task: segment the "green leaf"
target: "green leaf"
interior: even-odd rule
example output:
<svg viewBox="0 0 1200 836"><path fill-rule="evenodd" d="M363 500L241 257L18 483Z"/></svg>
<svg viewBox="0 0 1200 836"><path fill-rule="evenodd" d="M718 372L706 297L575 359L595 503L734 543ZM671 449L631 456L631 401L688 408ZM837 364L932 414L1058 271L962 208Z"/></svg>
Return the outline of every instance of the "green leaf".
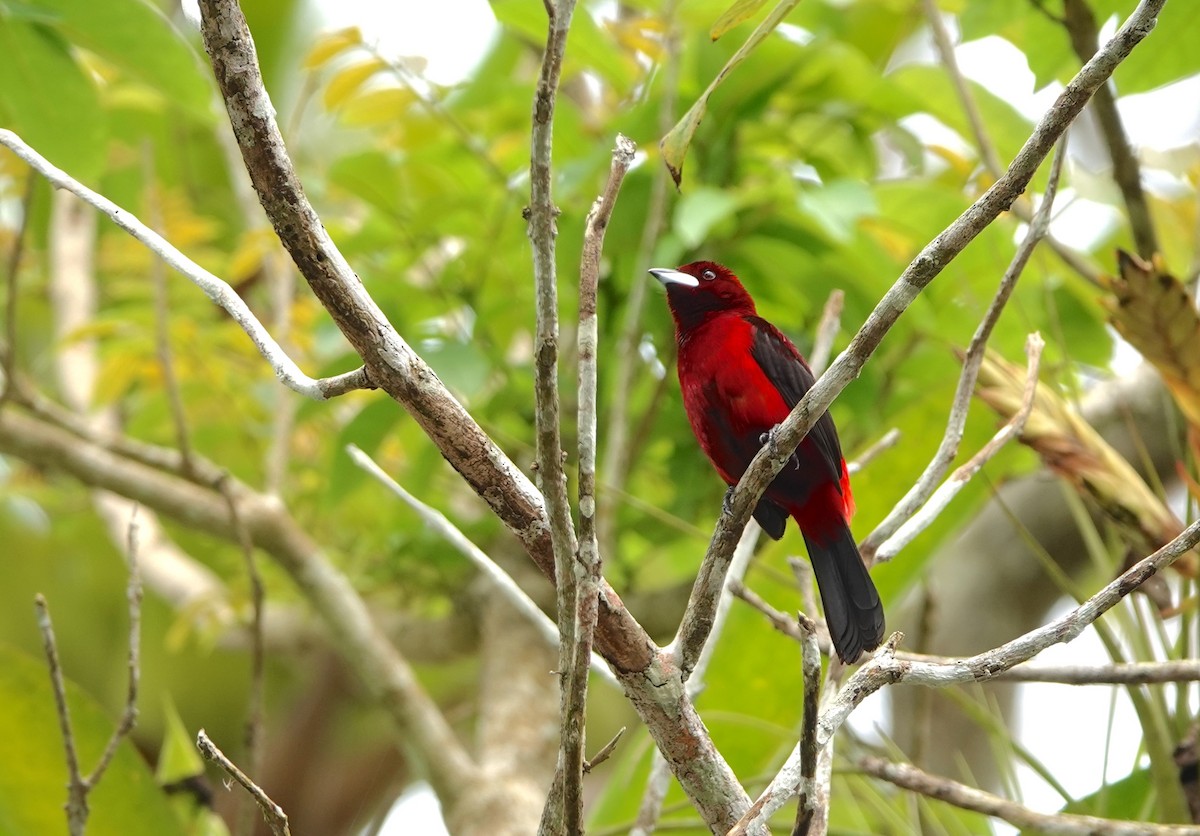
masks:
<svg viewBox="0 0 1200 836"><path fill-rule="evenodd" d="M169 693L163 693L165 728L155 776L160 785L173 784L204 773L204 765L195 744L195 739L184 724Z"/></svg>
<svg viewBox="0 0 1200 836"><path fill-rule="evenodd" d="M1159 15L1157 24L1144 43L1138 46L1113 74L1118 91L1122 94L1142 92L1177 81L1200 72L1200 50L1193 48L1197 22L1195 3L1168 3ZM1122 23L1127 13L1121 17Z"/></svg>
<svg viewBox="0 0 1200 836"><path fill-rule="evenodd" d="M76 178L89 179L99 172L105 149L105 131L95 86L82 72L61 37L43 25L26 22L0 14L0 121L13 129L38 152Z"/></svg>
<svg viewBox="0 0 1200 836"><path fill-rule="evenodd" d="M368 455L373 455L399 419L402 413L396 403L386 398L376 398L363 407L341 431L332 450L333 460L328 486L329 496L336 498L345 496L366 477L364 471L353 462L345 451L347 444L354 443Z"/></svg>
<svg viewBox="0 0 1200 836"><path fill-rule="evenodd" d="M441 339L422 345L420 352L441 380L461 399L466 401L481 391L486 383L492 367L489 359L476 343Z"/></svg>
<svg viewBox="0 0 1200 836"><path fill-rule="evenodd" d="M910 65L902 68L893 74L892 81L899 89L920 100L922 109L959 133L971 147L975 147L975 140L952 83L944 71L938 67ZM983 118L985 128L1004 164L1013 158L1028 138L1032 125L1011 104L995 95L977 83L968 82Z"/></svg>
<svg viewBox="0 0 1200 836"><path fill-rule="evenodd" d="M65 833L66 769L62 740L45 663L11 647L0 644L0 734L8 763L20 765L0 770L0 832L15 834ZM125 836L132 833L183 834L183 829L133 745L126 739L121 743L107 771L89 798L90 814L87 830L89 836ZM90 773L112 733L113 723L104 710L69 680L66 684L67 701L82 771Z"/></svg>
<svg viewBox="0 0 1200 836"><path fill-rule="evenodd" d="M1103 785L1095 792L1087 796L1077 799L1064 807L1061 812L1135 821L1144 821L1152 809L1152 783L1149 769L1141 769L1113 783Z"/></svg>
<svg viewBox="0 0 1200 836"><path fill-rule="evenodd" d="M724 34L752 17L766 4L766 0L735 0L734 4L723 13L713 25L709 35L714 42Z"/></svg>
<svg viewBox="0 0 1200 836"><path fill-rule="evenodd" d="M701 188L682 196L674 216L673 228L689 249L700 246L708 236L711 229L721 221L733 214L737 207L737 198L724 191L711 188Z"/></svg>
<svg viewBox="0 0 1200 836"><path fill-rule="evenodd" d="M832 182L823 187L804 192L798 198L798 207L807 214L836 241L846 243L854 236L857 223L861 218L875 214L878 209L872 192L865 183L855 180L842 180Z"/></svg>
<svg viewBox="0 0 1200 836"><path fill-rule="evenodd" d="M771 13L751 34L746 41L730 59L684 116L660 142L660 149L665 163L677 187L681 184L683 163L693 136L706 112L708 99L720 84L782 21L800 0L782 0Z"/></svg>
<svg viewBox="0 0 1200 836"><path fill-rule="evenodd" d="M99 3L88 0L7 0L23 16L35 16L49 22L71 44L83 47L161 94L167 102L203 122L210 123L215 116L212 108L213 90L209 73L196 51L158 8L146 0L109 0Z"/></svg>
<svg viewBox="0 0 1200 836"><path fill-rule="evenodd" d="M563 70L564 81L584 70L592 70L619 89L624 90L633 82L636 63L619 48L612 34L603 30L586 10L581 9L573 17ZM499 23L540 46L544 46L547 33L547 20L544 7L539 3L530 3L525 0L492 0L491 9Z"/></svg>

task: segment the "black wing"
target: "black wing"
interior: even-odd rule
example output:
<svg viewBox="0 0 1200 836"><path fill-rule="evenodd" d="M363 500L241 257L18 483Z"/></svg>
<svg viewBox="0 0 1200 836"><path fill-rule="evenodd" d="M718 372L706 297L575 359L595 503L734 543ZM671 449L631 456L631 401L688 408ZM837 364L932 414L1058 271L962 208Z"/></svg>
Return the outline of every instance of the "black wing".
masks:
<svg viewBox="0 0 1200 836"><path fill-rule="evenodd" d="M751 354L769 380L776 386L790 410L794 407L815 382L815 377L795 346L778 329L760 317L751 316L746 318L752 327L753 335ZM818 420L807 437L815 442L823 465L827 466L830 478L840 489L842 453L836 429L827 411Z"/></svg>

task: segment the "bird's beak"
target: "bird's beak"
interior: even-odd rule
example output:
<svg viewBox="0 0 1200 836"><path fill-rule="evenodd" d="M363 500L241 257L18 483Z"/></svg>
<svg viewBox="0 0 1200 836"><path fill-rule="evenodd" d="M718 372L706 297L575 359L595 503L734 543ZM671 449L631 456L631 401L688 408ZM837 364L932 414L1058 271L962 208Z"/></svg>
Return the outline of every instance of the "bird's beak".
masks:
<svg viewBox="0 0 1200 836"><path fill-rule="evenodd" d="M677 270L668 268L652 268L647 271L665 286L673 284L678 284L690 287L697 287L700 283L695 277Z"/></svg>

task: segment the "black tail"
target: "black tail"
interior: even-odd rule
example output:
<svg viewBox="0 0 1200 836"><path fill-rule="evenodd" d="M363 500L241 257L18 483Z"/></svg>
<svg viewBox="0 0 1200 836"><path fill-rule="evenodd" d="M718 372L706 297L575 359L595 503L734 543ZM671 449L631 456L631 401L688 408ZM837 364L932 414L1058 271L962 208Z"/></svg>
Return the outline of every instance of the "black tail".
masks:
<svg viewBox="0 0 1200 836"><path fill-rule="evenodd" d="M805 540L820 593L826 620L836 652L843 662L854 663L863 652L877 648L883 641L885 622L883 609L879 595L863 562L848 526L843 525L833 539L817 541L804 534Z"/></svg>

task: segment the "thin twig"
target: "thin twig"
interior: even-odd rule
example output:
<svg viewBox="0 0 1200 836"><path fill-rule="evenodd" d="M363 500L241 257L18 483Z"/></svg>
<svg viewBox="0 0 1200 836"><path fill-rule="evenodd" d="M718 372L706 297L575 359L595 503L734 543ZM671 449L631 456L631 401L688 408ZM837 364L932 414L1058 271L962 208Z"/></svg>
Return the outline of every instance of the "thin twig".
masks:
<svg viewBox="0 0 1200 836"><path fill-rule="evenodd" d="M282 808L278 805L252 780L235 765L209 738L203 728L198 732L196 744L204 758L217 764L221 769L246 790L257 804L275 836L290 836L288 817Z"/></svg>
<svg viewBox="0 0 1200 836"><path fill-rule="evenodd" d="M328 378L316 379L306 376L284 352L230 285L183 255L180 251L131 214L103 196L86 187L50 163L10 130L0 129L0 144L8 148L58 189L67 190L98 210L203 291L214 302L226 310L248 335L284 385L314 400L326 400L356 389L374 388L363 369Z"/></svg>
<svg viewBox="0 0 1200 836"><path fill-rule="evenodd" d="M1142 822L1122 821L1069 813L1039 813L1017 803L944 777L929 774L910 764L896 763L869 756L860 759L856 764L862 772L916 793L940 800L957 807L1001 819L1020 829L1059 836L1154 836L1172 834L1196 834L1196 827L1189 825L1165 825Z"/></svg>
<svg viewBox="0 0 1200 836"><path fill-rule="evenodd" d="M85 782L89 790L97 785L114 757L120 743L135 727L138 715L137 705L140 675L140 629L143 592L139 560L140 528L137 520L138 508L135 504L129 521L126 551L129 575L126 594L130 624L127 670L128 676L125 702L121 717L98 762Z"/></svg>
<svg viewBox="0 0 1200 836"><path fill-rule="evenodd" d="M58 653L55 635L46 599L39 592L34 600L39 629L42 635L44 650L47 660L60 728L63 739L68 776L68 800L65 806L70 836L82 836L89 813L87 798L88 788L80 770L77 750L66 699L64 678Z"/></svg>
<svg viewBox="0 0 1200 836"><path fill-rule="evenodd" d="M827 836L828 831L832 782L834 747L834 738L831 737L822 744L818 741L818 753L816 769L813 784L814 792L813 811L806 836ZM821 697L821 705L822 709L832 701L838 692L847 669L840 659L833 658L829 666Z"/></svg>
<svg viewBox="0 0 1200 836"><path fill-rule="evenodd" d="M804 681L803 722L800 741L801 765L798 793L799 799L796 822L793 831L793 836L807 836L814 817L816 805L816 778L818 754L817 731L821 677L821 655L814 622L802 613L798 613L797 623L801 638L802 668Z"/></svg>
<svg viewBox="0 0 1200 836"><path fill-rule="evenodd" d="M514 608L528 619L551 646L558 648L559 642L557 626L507 572L487 555L445 516L410 493L390 476L373 460L356 445L350 444L346 448L351 460L395 494L418 514L426 524L475 565ZM620 689L620 684L602 658L593 652L591 656L591 670L615 688Z"/></svg>
<svg viewBox="0 0 1200 836"><path fill-rule="evenodd" d="M895 634L882 649L850 678L822 713L819 722L818 740L823 744L830 741L851 712L868 696L887 685L904 682L940 687L957 683L987 681L1032 658L1053 644L1071 642L1087 627L1143 583L1200 543L1200 524L1198 520L1168 544L1137 563L1086 601L1063 616L1004 644L980 654L948 664L911 661L898 657L894 650L901 634ZM744 819L747 823L766 818L786 802L795 786L799 772L798 747L753 806L755 816Z"/></svg>
<svg viewBox="0 0 1200 836"><path fill-rule="evenodd" d="M20 206L21 218L7 261L5 300L5 328L2 361L3 382L0 386L0 407L12 396L14 388L14 376L17 368L18 314L18 287L19 272L29 225L36 178L31 170L26 179L25 187Z"/></svg>
<svg viewBox="0 0 1200 836"><path fill-rule="evenodd" d="M866 560L873 560L883 543L893 536L927 501L957 455L964 431L978 374L991 334L1034 250L1047 231L1064 159L1066 140L1060 142L1053 159L1048 183L1039 210L1004 274L984 318L976 328L963 359L963 369L957 384L945 432L937 450L921 475L905 495L862 543L859 548Z"/></svg>
<svg viewBox="0 0 1200 836"><path fill-rule="evenodd" d="M795 620L781 611L774 608L753 590L747 587L741 582L736 582L731 580L729 585L732 595L743 601L766 617L773 628L799 643L803 643L805 636ZM818 645L822 652L828 656L831 652L831 643L826 632L822 637L818 629Z"/></svg>
<svg viewBox="0 0 1200 836"><path fill-rule="evenodd" d="M251 646L251 671L247 711L244 730L244 743L250 770L257 775L261 769L261 741L263 718L265 667L263 616L265 593L261 575L258 569L253 540L240 514L229 479L221 478L217 486L225 500L231 525L242 553L251 592L251 622L249 626ZM237 832L249 834L253 832L253 822L249 815L250 808L244 807L238 817Z"/></svg>
<svg viewBox="0 0 1200 836"><path fill-rule="evenodd" d="M990 136L987 132L981 112L966 78L958 65L956 51L936 0L923 0L924 11L939 58L945 67L964 113L985 167L993 177L999 176L1004 167Z"/></svg>
<svg viewBox="0 0 1200 836"><path fill-rule="evenodd" d="M472 562L513 606L530 620L549 644L557 648L559 643L557 626L511 576L440 512L418 499L393 479L356 445L350 444L346 449L352 460L374 477L417 512L424 522ZM619 683L600 655L593 653L591 670L614 687L621 688Z"/></svg>
<svg viewBox="0 0 1200 836"><path fill-rule="evenodd" d="M583 766L583 770L585 774L589 773L598 766L607 760L611 756L619 742L627 730L627 727L622 726L610 741L603 746L593 757L585 761Z"/></svg>
<svg viewBox="0 0 1200 836"><path fill-rule="evenodd" d="M1129 663L1116 663L1101 665L1034 665L1023 663L978 682L982 684L994 682L1029 682L1074 685L1134 685L1200 681L1200 661L1191 659ZM803 641L804 636L795 621L763 600L757 593L741 584L730 584L733 594L764 615L775 629L799 643ZM939 656L897 650L895 655L898 660L950 667L966 663L966 658ZM827 655L831 652L827 638L819 637L820 650Z"/></svg>
<svg viewBox="0 0 1200 836"><path fill-rule="evenodd" d="M129 523L129 576L127 596L130 625L127 696L121 717L93 770L87 778L82 775L67 702L64 677L49 609L45 597L39 593L35 597L35 609L47 660L65 754L68 776L68 799L65 806L70 836L83 836L90 813L88 795L98 784L111 762L121 741L132 731L137 719L137 702L140 671L140 622L142 590L137 560L137 527L135 516Z"/></svg>
<svg viewBox="0 0 1200 836"><path fill-rule="evenodd" d="M852 476L859 472L881 454L895 446L899 441L902 434L899 428L894 427L886 433L854 459L847 463L847 473Z"/></svg>
<svg viewBox="0 0 1200 836"><path fill-rule="evenodd" d="M170 412L175 429L176 443L185 472L192 472L192 454L184 407L175 370L169 333L169 310L168 291L163 262L160 257L152 257L150 270L154 289L155 335L156 350ZM157 232L164 229L159 195L156 186L153 147L148 140L143 146L143 172L148 226Z"/></svg>
<svg viewBox="0 0 1200 836"><path fill-rule="evenodd" d="M810 368L814 376L820 376L827 366L831 356L833 344L840 329L841 317L844 305L845 294L841 289L835 289L830 294L824 306L817 328L812 349L808 360Z"/></svg>
<svg viewBox="0 0 1200 836"><path fill-rule="evenodd" d="M640 276L629 288L623 317L612 360L615 365L615 377L605 434L606 448L600 476L601 485L612 499L605 504L610 508L599 520L598 535L601 554L610 554L614 552L617 529L615 509L625 487L634 450L630 437L629 397L634 385L635 371L642 362L638 349L642 317L649 281ZM661 98L659 103L657 136L666 135L675 120L675 105L678 89L679 57L679 38L675 23L675 10L679 0L666 0L660 13L665 29L662 38ZM638 271L650 262L666 219L665 207L669 193L666 166L651 166L650 194L645 206L645 219L634 262ZM646 413L657 411L659 398L652 398Z"/></svg>
<svg viewBox="0 0 1200 836"><path fill-rule="evenodd" d="M1124 199L1132 233L1139 255L1149 261L1158 251L1158 243L1148 202L1141 184L1140 167L1119 114L1113 88L1106 84L1096 91L1092 105L1108 149L1113 168L1113 177ZM1081 62L1086 62L1094 55L1098 47L1099 31L1095 17L1087 0L1064 0L1062 22L1067 31L1073 49Z"/></svg>
<svg viewBox="0 0 1200 836"><path fill-rule="evenodd" d="M599 603L602 558L598 548L596 527L597 367L598 336L597 293L605 233L624 177L632 164L637 146L621 134L617 136L607 183L587 216L580 268L578 351L578 369L579 537L577 554L567 556L567 564L559 562L558 587L575 586L573 593L559 597L560 608L566 600L574 601L575 613L559 613L560 626L569 618L574 620L573 646L567 646L565 635L560 635L560 661L569 663L563 670L563 699L560 711L561 734L559 764L562 794L551 793L543 817L543 826L561 819L565 834L582 833L583 786L588 674ZM552 808L561 797L562 811Z"/></svg>
<svg viewBox="0 0 1200 836"><path fill-rule="evenodd" d="M932 494L922 507L902 524L895 533L880 545L873 558L878 562L889 561L936 520L952 500L998 451L1011 440L1020 436L1032 411L1038 384L1038 372L1044 343L1038 333L1030 334L1026 345L1027 361L1027 376L1021 407L1012 417L974 456L950 475Z"/></svg>
<svg viewBox="0 0 1200 836"><path fill-rule="evenodd" d="M575 561L577 542L569 506L561 440L558 380L558 344L559 334L556 262L557 211L552 194L553 122L560 78L575 0L547 1L548 21L546 44L533 102L530 171L530 201L526 213L533 258L536 306L534 379L537 483L544 498L554 557L559 641L558 675L561 687L560 712L560 748L555 777L544 808L538 834L577 833L582 828L582 798L579 791L583 742L574 738L574 724L570 722L571 678L579 631Z"/></svg>
<svg viewBox="0 0 1200 836"><path fill-rule="evenodd" d="M980 111L969 84L958 64L954 45L935 0L924 0L925 14L930 26L935 48L951 80L986 170L994 178L999 178L1005 169L988 134ZM1100 272L1082 256L1047 233L1046 238L1052 249L1065 264L1094 286L1101 286ZM1024 222L1030 223L1034 213L1028 199L1022 195L1012 206L1013 213Z"/></svg>

